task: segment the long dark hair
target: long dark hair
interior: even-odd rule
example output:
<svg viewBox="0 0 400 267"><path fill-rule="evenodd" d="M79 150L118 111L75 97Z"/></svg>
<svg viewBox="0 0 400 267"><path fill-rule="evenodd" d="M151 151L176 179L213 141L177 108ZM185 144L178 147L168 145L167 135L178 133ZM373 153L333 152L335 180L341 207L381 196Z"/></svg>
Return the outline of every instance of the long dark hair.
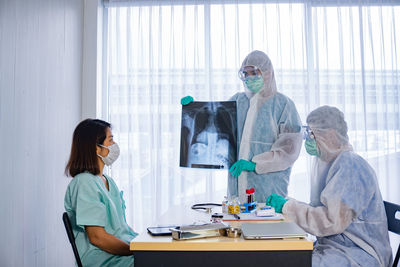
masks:
<svg viewBox="0 0 400 267"><path fill-rule="evenodd" d="M100 170L98 164L98 157L96 151L96 144L103 144L106 137L106 132L107 128L111 128L111 124L102 120L96 119L86 119L79 123L75 129L73 135L70 157L65 169L65 175L74 177L78 174L86 171L91 173L95 175L99 174Z"/></svg>

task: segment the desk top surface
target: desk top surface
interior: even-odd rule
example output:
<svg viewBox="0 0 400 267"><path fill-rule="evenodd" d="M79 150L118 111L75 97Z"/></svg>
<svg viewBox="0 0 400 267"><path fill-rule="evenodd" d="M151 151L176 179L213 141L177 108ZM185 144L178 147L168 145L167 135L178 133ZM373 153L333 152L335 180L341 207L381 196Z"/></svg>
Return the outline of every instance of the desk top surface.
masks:
<svg viewBox="0 0 400 267"><path fill-rule="evenodd" d="M268 250L313 250L313 242L303 238L259 240L245 240L241 235L239 238L219 237L212 237L197 239L177 241L178 240L173 240L171 236L152 236L146 232L141 234L130 242L130 249L133 250L143 251L147 250L168 251L193 251L197 250L202 251L245 251Z"/></svg>
<svg viewBox="0 0 400 267"><path fill-rule="evenodd" d="M307 239L301 238L278 239L258 240L245 240L242 235L238 238L232 238L223 236L179 241L175 240L170 236L152 236L145 231L130 242L130 249L134 251L205 251L255 251L259 250L263 251L268 250L313 250L313 242ZM194 211L190 209L184 208L185 212L180 215L178 214L168 214L168 216L160 219L160 224L167 225L172 225L187 224L191 221L209 222L210 215L203 212ZM230 225L236 227L240 226L241 222L229 222ZM278 222L270 222L274 223Z"/></svg>

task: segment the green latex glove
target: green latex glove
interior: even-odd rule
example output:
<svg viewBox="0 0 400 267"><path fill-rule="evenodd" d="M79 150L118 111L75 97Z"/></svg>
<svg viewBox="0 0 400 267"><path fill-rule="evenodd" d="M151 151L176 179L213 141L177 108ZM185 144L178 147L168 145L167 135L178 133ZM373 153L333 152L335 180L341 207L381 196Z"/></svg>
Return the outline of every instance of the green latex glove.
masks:
<svg viewBox="0 0 400 267"><path fill-rule="evenodd" d="M236 177L240 176L240 175L243 170L250 171L255 171L256 164L253 162L241 159L240 160L234 163L229 170L232 174L232 176Z"/></svg>
<svg viewBox="0 0 400 267"><path fill-rule="evenodd" d="M184 105L188 105L190 103L194 101L192 100L194 100L192 96L186 96L182 98L181 99L181 104Z"/></svg>
<svg viewBox="0 0 400 267"><path fill-rule="evenodd" d="M281 196L276 194L273 194L269 196L266 201L266 205L268 205L272 207L274 207L275 211L279 213L282 213L282 209L284 205L288 200Z"/></svg>

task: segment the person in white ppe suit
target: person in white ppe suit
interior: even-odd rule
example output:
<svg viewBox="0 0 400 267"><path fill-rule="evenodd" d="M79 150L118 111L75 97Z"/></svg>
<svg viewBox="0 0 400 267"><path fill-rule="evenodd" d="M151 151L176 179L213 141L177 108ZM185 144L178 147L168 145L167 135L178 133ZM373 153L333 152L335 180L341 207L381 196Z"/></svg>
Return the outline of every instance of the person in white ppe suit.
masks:
<svg viewBox="0 0 400 267"><path fill-rule="evenodd" d="M238 196L241 203L247 202L246 189L255 188L255 200L263 204L269 195L275 193L286 197L292 165L298 157L301 147L302 140L301 127L301 121L293 101L277 91L273 67L270 59L265 53L257 50L252 52L245 58L239 71L239 76L245 85L245 92L235 94L230 100L237 102L237 117L239 152L238 161L230 168L228 178L228 197ZM194 100L190 96L182 98L181 103L186 104Z"/></svg>
<svg viewBox="0 0 400 267"><path fill-rule="evenodd" d="M311 183L311 203L307 204L293 199L287 199L276 194L268 197L267 204L273 206L277 212L281 212L309 233L316 236L317 240L315 244L312 259L312 266L391 266L392 256L388 234L387 220L383 202L374 170L364 159L352 151L352 147L349 143L346 124L343 113L335 107L323 106L311 112L307 118L308 127L306 137L305 146L308 153L316 157Z"/></svg>

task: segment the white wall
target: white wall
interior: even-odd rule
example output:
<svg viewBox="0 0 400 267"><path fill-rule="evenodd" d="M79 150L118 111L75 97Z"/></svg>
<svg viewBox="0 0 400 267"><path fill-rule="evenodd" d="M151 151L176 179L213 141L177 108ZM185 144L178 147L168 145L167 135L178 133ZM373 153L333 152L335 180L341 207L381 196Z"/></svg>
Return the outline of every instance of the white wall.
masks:
<svg viewBox="0 0 400 267"><path fill-rule="evenodd" d="M0 170L0 266L74 266L73 254L65 233L61 218L63 210L63 198L69 179L62 174L69 153L72 134L74 128L81 118L82 47L83 35L83 0L0 0Z"/></svg>

